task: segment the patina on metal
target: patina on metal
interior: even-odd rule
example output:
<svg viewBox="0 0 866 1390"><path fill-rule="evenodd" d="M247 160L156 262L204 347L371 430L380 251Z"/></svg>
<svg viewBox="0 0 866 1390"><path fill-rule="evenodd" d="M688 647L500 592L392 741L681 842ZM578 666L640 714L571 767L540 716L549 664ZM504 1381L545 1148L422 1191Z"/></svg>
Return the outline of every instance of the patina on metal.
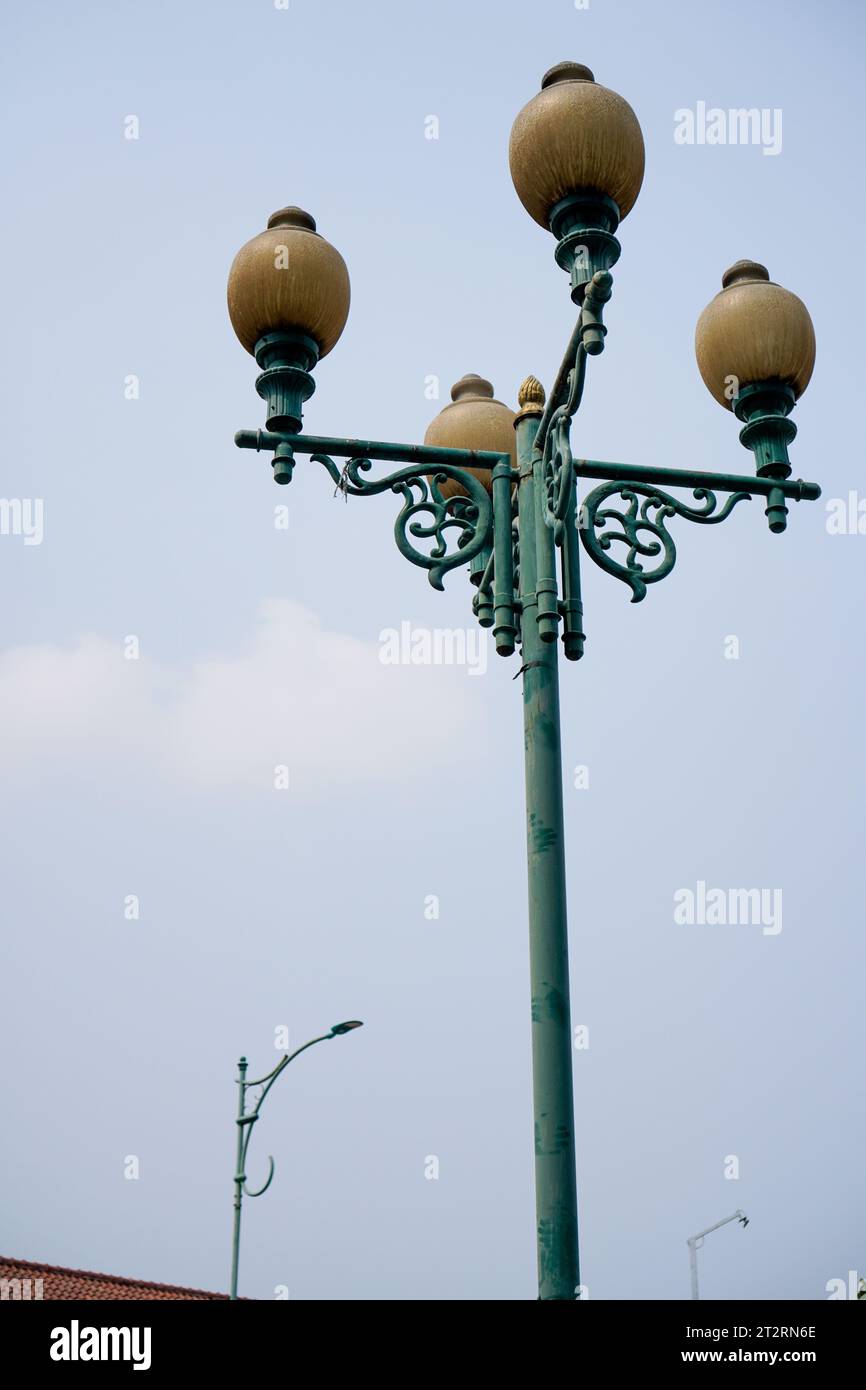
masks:
<svg viewBox="0 0 866 1390"><path fill-rule="evenodd" d="M540 92L519 115L511 137L511 169L518 195L533 217L556 237L556 260L567 273L578 317L548 397L535 376L522 382L515 418L481 377L464 378L454 389L454 401L430 424L424 445L310 436L300 430L306 372L297 338L286 343L287 326L253 316L257 356L274 333L283 335L273 348L278 376L258 386L273 419L299 420L294 427L239 431L237 446L272 453L275 481L288 484L300 456L324 466L338 496L347 499L393 492L403 500L394 526L397 546L438 590L454 568L469 573L472 612L483 628L492 628L497 652L507 658L519 649L524 712L538 1276L539 1298L566 1301L580 1297L557 642L568 660L580 660L585 646L580 554L628 586L635 602L672 571L677 555L668 523L683 520L711 527L729 518L741 502L763 497L770 532L781 533L787 524L787 502L818 499L818 484L792 479L788 448L796 432L789 415L809 380L814 360L814 331L802 302L770 281L757 262L739 262L726 273L722 291L702 315L696 344L700 369L714 398L734 410L742 425L740 440L755 456L755 476L574 458L570 430L583 396L589 359L603 353L619 243L613 234L639 194L644 164L643 141L635 115L623 99L596 84L582 64L559 64L546 75ZM385 476L371 476L375 463L403 465ZM726 390L726 376L737 378L734 392Z"/></svg>

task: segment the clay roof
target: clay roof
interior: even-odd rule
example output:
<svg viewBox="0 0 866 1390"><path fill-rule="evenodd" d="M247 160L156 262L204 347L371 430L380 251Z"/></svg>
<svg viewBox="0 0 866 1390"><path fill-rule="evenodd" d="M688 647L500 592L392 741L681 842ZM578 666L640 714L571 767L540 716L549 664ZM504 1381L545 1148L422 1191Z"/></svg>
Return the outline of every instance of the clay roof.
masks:
<svg viewBox="0 0 866 1390"><path fill-rule="evenodd" d="M51 1265L19 1260L0 1256L0 1280L30 1280L30 1298L37 1297L37 1291L32 1281L42 1279L42 1299L47 1300L192 1300L198 1301L227 1300L228 1295L82 1270L68 1269ZM27 1297L27 1285L21 1287L21 1297Z"/></svg>

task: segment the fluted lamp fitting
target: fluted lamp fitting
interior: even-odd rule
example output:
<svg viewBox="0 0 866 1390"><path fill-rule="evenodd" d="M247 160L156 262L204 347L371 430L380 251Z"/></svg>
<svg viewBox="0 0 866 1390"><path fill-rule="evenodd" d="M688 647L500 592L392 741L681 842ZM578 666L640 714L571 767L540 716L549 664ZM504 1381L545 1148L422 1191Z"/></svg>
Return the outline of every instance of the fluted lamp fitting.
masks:
<svg viewBox="0 0 866 1390"><path fill-rule="evenodd" d="M451 387L451 401L430 423L423 438L426 445L507 453L515 467L515 437L514 430L515 412L494 397L494 388L490 382L475 374L467 374ZM466 490L456 480L448 478L439 485L444 498L465 494ZM492 469L472 467L466 470L482 482L488 491L492 491Z"/></svg>
<svg viewBox="0 0 866 1390"><path fill-rule="evenodd" d="M510 136L509 157L511 176L519 198L532 217L545 228L550 228L551 211L564 199L579 192L594 191L614 201L621 221L635 204L644 176L645 152L641 129L634 111L624 98L596 82L589 68L574 62L561 62L549 70L542 79L541 89L516 116Z"/></svg>
<svg viewBox="0 0 866 1390"><path fill-rule="evenodd" d="M319 357L324 357L338 343L347 319L350 301L350 281L342 255L316 231L315 219L298 207L286 207L270 216L267 229L248 241L235 256L228 279L228 310L235 333L248 352L255 353L256 345L266 334L296 332L308 336L317 345Z"/></svg>
<svg viewBox="0 0 866 1390"><path fill-rule="evenodd" d="M742 259L725 271L721 290L700 315L696 328L695 349L700 374L712 397L726 408L735 408L738 394L747 387L773 380L789 387L797 399L807 387L813 371L816 349L814 328L808 310L796 295L771 281L764 265Z"/></svg>

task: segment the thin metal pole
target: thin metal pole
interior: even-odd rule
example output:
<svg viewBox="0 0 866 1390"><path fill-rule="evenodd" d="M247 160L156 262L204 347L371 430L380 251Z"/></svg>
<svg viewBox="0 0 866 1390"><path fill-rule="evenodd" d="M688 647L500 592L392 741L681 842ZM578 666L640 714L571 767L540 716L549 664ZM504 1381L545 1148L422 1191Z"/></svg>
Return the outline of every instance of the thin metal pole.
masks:
<svg viewBox="0 0 866 1390"><path fill-rule="evenodd" d="M532 448L539 416L523 415L516 424L519 473L520 562L527 830L536 1201L539 1298L545 1300L575 1300L579 1277L571 1022L570 1018L557 641L542 641L537 620L536 516L540 504L531 470Z"/></svg>
<svg viewBox="0 0 866 1390"><path fill-rule="evenodd" d="M696 1241L690 1239L688 1242L690 1263L691 1295L692 1300L699 1300L698 1272L697 1261L697 1248Z"/></svg>
<svg viewBox="0 0 866 1390"><path fill-rule="evenodd" d="M245 1176L243 1170L244 1146L244 1127L240 1122L244 1117L245 1097L245 1079L248 1063L246 1057L241 1057L238 1064L238 1112L236 1169L234 1181L235 1186L230 1300L237 1300L242 1195Z"/></svg>

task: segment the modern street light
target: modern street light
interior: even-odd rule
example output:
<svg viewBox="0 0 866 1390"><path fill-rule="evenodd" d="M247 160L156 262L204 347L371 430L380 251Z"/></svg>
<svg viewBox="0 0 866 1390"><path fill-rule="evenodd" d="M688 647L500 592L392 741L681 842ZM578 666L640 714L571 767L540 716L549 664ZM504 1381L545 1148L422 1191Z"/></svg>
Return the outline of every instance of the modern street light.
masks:
<svg viewBox="0 0 866 1390"><path fill-rule="evenodd" d="M493 398L493 388L482 377L464 377L452 390L453 400L431 424L422 446L301 434L304 404L314 392L313 367L335 346L347 318L350 290L344 259L316 232L313 218L296 207L284 208L235 257L228 283L228 309L237 337L262 368L255 387L266 403L266 431L242 430L234 438L239 447L270 452L275 482L289 484L299 455L321 464L344 498L392 492L403 498L394 533L399 550L441 590L446 572L468 566L476 621L493 632L497 653L508 658L519 645L523 677L539 1298L575 1299L579 1276L557 650L558 634L569 661L584 655L580 545L594 563L629 586L634 603L673 569L677 553L666 523L676 516L705 525L719 524L741 500L762 496L771 532L785 530L788 500L817 499L819 486L792 479L787 449L796 432L789 413L811 376L816 343L809 315L799 299L770 281L765 268L740 261L724 275L722 290L700 317L695 341L699 368L712 395L741 421L740 441L754 453L756 477L573 459L569 428L582 398L588 357L602 353L607 328L602 319L620 250L615 231L638 197L644 171L644 144L637 118L623 98L596 83L588 68L567 61L551 69L513 124L509 151L513 185L530 215L556 237L555 260L567 272L578 319L548 399L534 376L519 388L517 415ZM382 478L368 477L374 460L404 466ZM663 485L693 490L688 501L662 490ZM587 480L604 480L580 500L577 489Z"/></svg>
<svg viewBox="0 0 866 1390"><path fill-rule="evenodd" d="M697 1250L702 1247L704 1238L710 1233L733 1221L739 1221L744 1229L749 1225L749 1219L741 1209L687 1240L689 1249L691 1287L691 1300L699 1300L698 1272L697 1267Z"/></svg>
<svg viewBox="0 0 866 1390"><path fill-rule="evenodd" d="M239 1254L242 1199L245 1192L250 1199L262 1195L270 1185L274 1174L274 1159L269 1155L269 1170L267 1178L261 1188L251 1192L246 1186L245 1163L254 1124L258 1119L262 1104L275 1081L293 1059L312 1046L363 1026L362 1020L350 1020L333 1025L328 1033L311 1039L293 1052L284 1056L273 1070L265 1076L256 1080L246 1080L247 1058L239 1058L237 1083L239 1087L238 1114L236 1122L238 1126L234 1205L230 1299L237 1300ZM246 1097L248 1089L262 1087L261 1092L251 1112L246 1112Z"/></svg>

